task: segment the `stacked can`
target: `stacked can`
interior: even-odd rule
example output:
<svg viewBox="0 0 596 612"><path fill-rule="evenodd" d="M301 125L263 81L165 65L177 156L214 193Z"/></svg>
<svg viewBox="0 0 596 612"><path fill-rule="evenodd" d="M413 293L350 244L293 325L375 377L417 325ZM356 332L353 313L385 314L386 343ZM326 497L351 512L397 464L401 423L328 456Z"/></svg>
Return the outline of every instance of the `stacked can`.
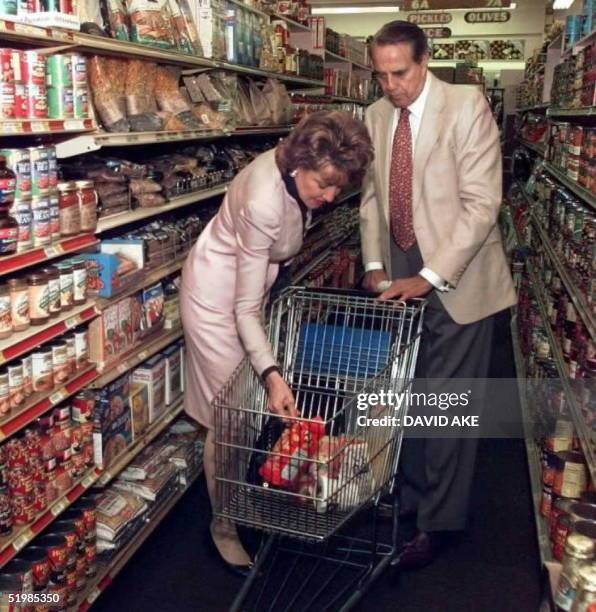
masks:
<svg viewBox="0 0 596 612"><path fill-rule="evenodd" d="M16 82L15 89L15 96L17 116L33 119L42 119L48 117L47 93L45 81L46 61L46 56L36 51L17 51L20 64L20 79Z"/></svg>
<svg viewBox="0 0 596 612"><path fill-rule="evenodd" d="M89 113L89 99L87 75L87 66L85 56L78 54L71 54L71 65L73 93L73 116L77 119L84 119L88 117Z"/></svg>
<svg viewBox="0 0 596 612"><path fill-rule="evenodd" d="M48 88L47 92L48 106L48 117L56 119L62 119L73 118L74 112L72 70L72 56L67 54L58 54L48 57L46 71L46 81Z"/></svg>

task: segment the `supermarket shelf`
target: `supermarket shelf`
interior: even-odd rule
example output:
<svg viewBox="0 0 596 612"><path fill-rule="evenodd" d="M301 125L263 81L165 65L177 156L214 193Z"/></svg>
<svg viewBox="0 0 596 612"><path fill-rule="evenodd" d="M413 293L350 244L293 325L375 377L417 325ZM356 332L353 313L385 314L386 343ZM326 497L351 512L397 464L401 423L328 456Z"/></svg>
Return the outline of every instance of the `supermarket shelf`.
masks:
<svg viewBox="0 0 596 612"><path fill-rule="evenodd" d="M51 134L60 134L89 131L95 131L97 127L92 119L26 119L20 120L16 119L0 120L0 133L4 136L25 136Z"/></svg>
<svg viewBox="0 0 596 612"><path fill-rule="evenodd" d="M542 472L539 452L532 433L529 429L529 425L532 421L527 402L527 398L525 385L526 379L524 360L519 343L519 335L516 315L513 315L511 323L512 340L515 364L518 381L520 402L529 474L534 509L536 530L541 562L541 566L547 561L552 561L552 553L548 528L545 520L540 513L542 490Z"/></svg>
<svg viewBox="0 0 596 612"><path fill-rule="evenodd" d="M267 71L252 67L235 64L231 64L227 62L217 62L217 67L221 69L256 76L275 79L289 83L304 84L314 87L324 87L326 82L287 74Z"/></svg>
<svg viewBox="0 0 596 612"><path fill-rule="evenodd" d="M181 397L155 422L123 453L105 470L102 470L100 477L96 480L96 485L102 487L106 485L122 471L142 451L163 431L167 428L172 421L183 411L183 397Z"/></svg>
<svg viewBox="0 0 596 612"><path fill-rule="evenodd" d="M80 391L96 378L99 374L95 367L91 366L79 372L65 384L51 391L37 393L30 397L23 407L21 407L14 413L4 416L0 421L0 441L11 435L12 435L28 425L60 402L70 397Z"/></svg>
<svg viewBox="0 0 596 612"><path fill-rule="evenodd" d="M92 388L100 388L108 384L146 360L183 336L183 332L181 326L171 330L163 330L158 334L144 341L140 346L136 346L120 358L118 362L109 365L107 371L102 373L99 377L92 381L89 386Z"/></svg>
<svg viewBox="0 0 596 612"><path fill-rule="evenodd" d="M257 8L249 5L245 3L240 0L227 0L230 4L238 6L248 11L261 16L268 19L272 16L270 14L260 10Z"/></svg>
<svg viewBox="0 0 596 612"><path fill-rule="evenodd" d="M288 24L290 31L303 32L311 32L310 27L284 15L278 13L274 13L270 16L274 19L278 20L282 20Z"/></svg>
<svg viewBox="0 0 596 612"><path fill-rule="evenodd" d="M546 148L544 145L540 145L536 143L532 143L521 138L518 138L518 140L522 145L536 153L544 158L546 152Z"/></svg>
<svg viewBox="0 0 596 612"><path fill-rule="evenodd" d="M352 233L345 236L339 243L333 244L324 250L316 256L293 276L291 282L294 286L298 284L314 269L323 261L333 253L337 248L351 237L354 234Z"/></svg>
<svg viewBox="0 0 596 612"><path fill-rule="evenodd" d="M76 307L44 325L30 327L23 331L15 333L0 342L0 364L11 360L29 351L37 346L65 333L69 330L95 317L99 312L93 300L89 300L84 304Z"/></svg>
<svg viewBox="0 0 596 612"><path fill-rule="evenodd" d="M575 181L571 179L560 170L556 168L550 163L545 163L544 166L547 171L581 199L592 207L596 209L596 196L584 188Z"/></svg>
<svg viewBox="0 0 596 612"><path fill-rule="evenodd" d="M596 107L592 107L574 108L569 108L565 109L559 108L549 108L547 111L547 116L551 117L570 116L577 117L588 116L592 116L596 115Z"/></svg>
<svg viewBox="0 0 596 612"><path fill-rule="evenodd" d="M328 96L328 98L335 102L353 103L358 104L368 105L372 104L375 100L366 100L355 98L339 96Z"/></svg>
<svg viewBox="0 0 596 612"><path fill-rule="evenodd" d="M99 565L97 574L78 600L77 612L86 612L111 583L118 574L156 529L173 508L202 473L202 468L193 475L186 486L177 491L151 519L130 541L127 545L112 558L109 563Z"/></svg>
<svg viewBox="0 0 596 612"><path fill-rule="evenodd" d="M142 269L137 271L140 275L140 280L126 287L120 292L109 298L96 298L96 306L98 310L103 311L109 306L159 281L163 278L181 269L188 254L188 250L184 254L167 263L150 270L146 271Z"/></svg>
<svg viewBox="0 0 596 612"><path fill-rule="evenodd" d="M569 273L565 265L560 260L553 247L548 235L532 211L531 218L534 225L549 257L568 292L577 311L584 322L593 340L596 341L596 319L593 314L591 309L587 303L584 296Z"/></svg>
<svg viewBox="0 0 596 612"><path fill-rule="evenodd" d="M527 259L526 264L538 304L541 316L544 322L552 354L567 401L575 428L579 438L586 460L592 481L596 481L596 450L593 444L589 427L584 418L573 389L570 383L569 375L562 354L560 345L551 328L544 298L544 287L531 262Z"/></svg>
<svg viewBox="0 0 596 612"><path fill-rule="evenodd" d="M341 62L351 64L355 67L362 70L372 71L372 67L361 64L353 61L343 56L334 53L326 49L325 50L325 54L324 56L325 62L333 63L336 62Z"/></svg>
<svg viewBox="0 0 596 612"><path fill-rule="evenodd" d="M92 468L79 480L74 485L68 492L63 495L38 515L33 523L28 526L19 527L9 536L0 539L0 567L4 566L63 512L89 489L97 480L99 476L99 472L96 468Z"/></svg>
<svg viewBox="0 0 596 612"><path fill-rule="evenodd" d="M79 251L100 244L95 235L86 233L74 237L64 238L59 241L45 247L40 247L0 258L0 274L6 274L29 267L30 266L44 262L69 253L75 253Z"/></svg>
<svg viewBox="0 0 596 612"><path fill-rule="evenodd" d="M561 56L562 59L566 59L570 57L579 53L580 51L593 42L596 36L596 30L593 30L591 33L585 36L575 43L570 47L564 50Z"/></svg>
<svg viewBox="0 0 596 612"><path fill-rule="evenodd" d="M220 195L224 194L227 190L229 183L225 183L215 187L187 194L174 198L166 204L162 206L147 208L140 208L133 210L102 218L98 221L97 233L101 233L111 229L132 223L183 207L193 203L199 202Z"/></svg>

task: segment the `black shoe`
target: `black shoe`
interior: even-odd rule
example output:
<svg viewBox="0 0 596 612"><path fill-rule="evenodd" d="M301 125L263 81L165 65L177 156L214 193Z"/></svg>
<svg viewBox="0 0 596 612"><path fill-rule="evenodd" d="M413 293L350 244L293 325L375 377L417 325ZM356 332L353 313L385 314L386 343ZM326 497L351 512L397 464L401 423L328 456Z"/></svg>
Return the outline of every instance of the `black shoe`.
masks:
<svg viewBox="0 0 596 612"><path fill-rule="evenodd" d="M420 569L427 566L435 559L439 546L433 534L425 532L419 532L416 536L407 542L405 544L400 552L390 564L394 571L405 571L409 570Z"/></svg>
<svg viewBox="0 0 596 612"><path fill-rule="evenodd" d="M220 564L229 572L233 574L244 578L248 576L254 564L252 562L246 565L236 565L228 562L223 558L214 542L210 529L207 528L204 539L205 541L205 548L211 557L219 561Z"/></svg>

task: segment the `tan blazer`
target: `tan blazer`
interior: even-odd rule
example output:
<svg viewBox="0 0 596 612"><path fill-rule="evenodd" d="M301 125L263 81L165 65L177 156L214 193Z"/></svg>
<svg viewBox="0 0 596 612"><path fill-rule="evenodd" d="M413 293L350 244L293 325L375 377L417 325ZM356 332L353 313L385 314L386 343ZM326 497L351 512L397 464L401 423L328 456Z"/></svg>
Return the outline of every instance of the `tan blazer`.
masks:
<svg viewBox="0 0 596 612"><path fill-rule="evenodd" d="M451 284L450 292L437 292L444 306L456 323L465 324L477 321L514 304L516 298L497 223L497 218L502 198L502 174L499 134L487 102L479 91L469 87L450 85L439 80L429 72L430 88L414 151L413 198L413 220L416 237L425 265ZM393 132L394 107L388 99L383 98L367 109L366 122L375 147L375 160L364 182L361 206L361 234L364 264L381 261L391 278L389 202L389 178Z"/></svg>

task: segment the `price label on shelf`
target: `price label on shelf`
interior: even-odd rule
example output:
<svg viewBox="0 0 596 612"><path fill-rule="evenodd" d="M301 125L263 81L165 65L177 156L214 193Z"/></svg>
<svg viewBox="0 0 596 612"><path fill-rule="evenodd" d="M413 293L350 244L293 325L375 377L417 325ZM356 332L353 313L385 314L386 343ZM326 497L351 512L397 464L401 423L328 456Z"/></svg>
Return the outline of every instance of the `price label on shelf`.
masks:
<svg viewBox="0 0 596 612"><path fill-rule="evenodd" d="M44 132L49 132L50 130L50 126L48 122L36 121L32 121L31 124L31 131L35 133Z"/></svg>
<svg viewBox="0 0 596 612"><path fill-rule="evenodd" d="M135 143L139 141L139 137L136 135L127 135L125 140L126 140L127 143Z"/></svg>
<svg viewBox="0 0 596 612"><path fill-rule="evenodd" d="M68 329L70 329L77 326L81 323L81 318L80 314L70 318L65 321L65 324Z"/></svg>
<svg viewBox="0 0 596 612"><path fill-rule="evenodd" d="M93 485L95 481L95 475L94 473L90 473L83 479L81 483L83 487L83 488L87 489Z"/></svg>
<svg viewBox="0 0 596 612"><path fill-rule="evenodd" d="M59 245L54 245L52 246L46 247L44 250L45 255L49 258L57 256L63 252L63 248Z"/></svg>
<svg viewBox="0 0 596 612"><path fill-rule="evenodd" d="M64 129L67 130L80 130L84 129L84 126L82 121L78 120L65 120L64 123Z"/></svg>
<svg viewBox="0 0 596 612"><path fill-rule="evenodd" d="M143 350L145 351L141 351L138 355L138 358L142 361L143 361L148 358L149 355L147 350Z"/></svg>
<svg viewBox="0 0 596 612"><path fill-rule="evenodd" d="M68 396L68 394L64 388L62 388L50 396L49 399L52 405L54 405L58 403L64 399Z"/></svg>
<svg viewBox="0 0 596 612"><path fill-rule="evenodd" d="M99 588L95 587L90 593L87 598L86 600L89 604L93 604L101 594L102 591Z"/></svg>
<svg viewBox="0 0 596 612"><path fill-rule="evenodd" d="M62 513L69 505L68 501L66 499L62 499L52 506L51 511L52 515L55 517Z"/></svg>
<svg viewBox="0 0 596 612"><path fill-rule="evenodd" d="M34 537L33 531L29 528L15 539L12 545L14 549L18 552L28 544Z"/></svg>
<svg viewBox="0 0 596 612"><path fill-rule="evenodd" d="M126 361L124 362L119 364L117 368L117 371L121 374L125 373L126 372L130 369L131 366Z"/></svg>

